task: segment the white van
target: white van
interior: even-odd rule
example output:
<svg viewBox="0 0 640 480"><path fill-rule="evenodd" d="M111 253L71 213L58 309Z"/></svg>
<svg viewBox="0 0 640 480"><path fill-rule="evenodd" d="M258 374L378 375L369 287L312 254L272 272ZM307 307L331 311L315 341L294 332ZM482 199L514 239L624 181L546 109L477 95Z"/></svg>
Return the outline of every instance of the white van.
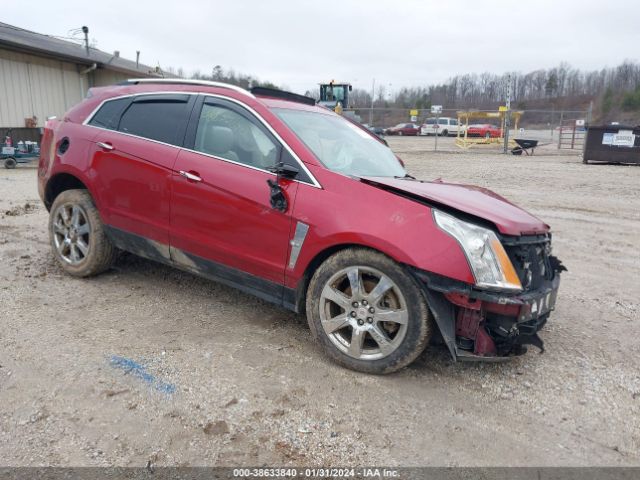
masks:
<svg viewBox="0 0 640 480"><path fill-rule="evenodd" d="M459 129L462 134L464 126L458 124L458 120L454 118L444 117L436 118L434 117L426 119L425 123L421 126L420 135L436 135L436 133L441 136L453 136L457 135Z"/></svg>

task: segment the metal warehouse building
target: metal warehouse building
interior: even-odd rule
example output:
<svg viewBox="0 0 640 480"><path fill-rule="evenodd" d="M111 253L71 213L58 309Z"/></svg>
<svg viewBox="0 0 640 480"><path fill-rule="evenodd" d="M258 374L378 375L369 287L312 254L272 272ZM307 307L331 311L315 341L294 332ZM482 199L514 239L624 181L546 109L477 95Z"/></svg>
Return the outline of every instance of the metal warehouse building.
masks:
<svg viewBox="0 0 640 480"><path fill-rule="evenodd" d="M128 78L163 76L156 69L121 57L116 51L112 54L6 24L0 22L0 143L7 129L13 129L13 140L37 140L47 117L60 116L70 107L85 97L88 88L112 84Z"/></svg>

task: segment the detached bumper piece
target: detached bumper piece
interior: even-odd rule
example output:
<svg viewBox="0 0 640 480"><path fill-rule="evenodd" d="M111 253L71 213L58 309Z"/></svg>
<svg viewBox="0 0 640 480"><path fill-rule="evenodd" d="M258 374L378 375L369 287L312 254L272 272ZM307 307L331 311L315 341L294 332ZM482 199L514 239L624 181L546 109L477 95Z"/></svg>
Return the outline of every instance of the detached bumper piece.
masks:
<svg viewBox="0 0 640 480"><path fill-rule="evenodd" d="M441 286L429 281L425 293L443 338L455 360L469 360L494 362L508 360L509 357L524 354L527 350L525 345L532 345L544 352L544 343L537 333L542 329L555 305L560 279L557 273L554 279L538 290L513 296L505 296L472 291L442 291Z"/></svg>
<svg viewBox="0 0 640 480"><path fill-rule="evenodd" d="M525 291L515 294L506 294L475 290L469 285L424 272L415 273L425 285L426 296L443 338L455 360L468 360L493 362L506 360L510 357L525 354L528 344L544 352L544 344L538 333L546 323L555 306L560 280L560 272L566 269L557 258L550 255L549 236L539 236L532 238L526 238L511 242L503 238L503 243L517 271Z"/></svg>
<svg viewBox="0 0 640 480"><path fill-rule="evenodd" d="M543 353L545 345L537 333L542 329L555 305L559 283L559 274L552 281L537 291L515 297L506 297L483 295L483 299L473 298L473 294L445 293L444 298L454 305L455 319L455 338L456 356L465 359L476 357L483 359L494 357L504 358L510 356L520 355L526 352L526 345L536 346Z"/></svg>

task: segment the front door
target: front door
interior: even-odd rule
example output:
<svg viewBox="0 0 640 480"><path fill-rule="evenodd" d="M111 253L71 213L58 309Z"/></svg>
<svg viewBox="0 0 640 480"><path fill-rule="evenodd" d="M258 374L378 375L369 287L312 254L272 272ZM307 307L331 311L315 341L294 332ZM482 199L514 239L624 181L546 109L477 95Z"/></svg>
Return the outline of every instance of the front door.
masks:
<svg viewBox="0 0 640 480"><path fill-rule="evenodd" d="M170 239L172 260L183 267L217 279L271 300L280 300L290 236L292 204L298 184L287 180L279 181L290 206L284 212L271 207L268 180L276 181L275 175L268 170L280 160L282 148L277 141L252 114L241 107L222 99L207 97L194 117L197 122L193 138L186 140L186 146L191 148L180 151L173 170Z"/></svg>

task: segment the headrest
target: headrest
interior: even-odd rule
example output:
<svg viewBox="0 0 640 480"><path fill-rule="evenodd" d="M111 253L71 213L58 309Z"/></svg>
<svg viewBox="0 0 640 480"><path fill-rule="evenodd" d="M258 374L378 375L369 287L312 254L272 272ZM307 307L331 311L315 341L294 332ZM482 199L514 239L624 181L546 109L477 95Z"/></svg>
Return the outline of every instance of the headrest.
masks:
<svg viewBox="0 0 640 480"><path fill-rule="evenodd" d="M232 150L235 142L234 133L230 128L219 126L211 125L206 128L203 141L203 150L210 153L217 154L222 154Z"/></svg>

